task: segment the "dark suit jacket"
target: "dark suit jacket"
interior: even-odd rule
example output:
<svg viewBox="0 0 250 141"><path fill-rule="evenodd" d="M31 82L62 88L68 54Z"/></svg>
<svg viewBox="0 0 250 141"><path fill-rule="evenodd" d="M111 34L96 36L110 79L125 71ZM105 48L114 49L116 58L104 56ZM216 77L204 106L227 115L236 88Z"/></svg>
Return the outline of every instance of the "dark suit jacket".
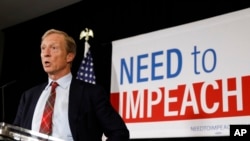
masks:
<svg viewBox="0 0 250 141"><path fill-rule="evenodd" d="M70 87L69 100L69 109L68 114L70 128L73 137L75 141L101 141L103 131L108 140L109 141L129 141L129 132L125 124L119 114L115 111L110 102L108 96L105 92L103 88L97 85L93 85L79 80L73 79ZM17 126L22 127L27 129L31 129L32 120L34 111L38 100L47 83L45 83L34 87L28 90L22 95L18 109L16 117L13 124Z"/></svg>

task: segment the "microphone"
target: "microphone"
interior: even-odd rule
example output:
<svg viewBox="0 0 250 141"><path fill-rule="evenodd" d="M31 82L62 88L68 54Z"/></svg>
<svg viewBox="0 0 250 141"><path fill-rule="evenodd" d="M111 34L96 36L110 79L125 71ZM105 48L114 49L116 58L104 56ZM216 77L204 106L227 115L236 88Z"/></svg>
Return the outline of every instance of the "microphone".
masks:
<svg viewBox="0 0 250 141"><path fill-rule="evenodd" d="M5 117L5 104L4 101L5 103L4 98L5 94L4 93L4 88L16 82L16 80L12 80L14 81L11 81L1 86L0 87L2 90L2 120L4 123Z"/></svg>

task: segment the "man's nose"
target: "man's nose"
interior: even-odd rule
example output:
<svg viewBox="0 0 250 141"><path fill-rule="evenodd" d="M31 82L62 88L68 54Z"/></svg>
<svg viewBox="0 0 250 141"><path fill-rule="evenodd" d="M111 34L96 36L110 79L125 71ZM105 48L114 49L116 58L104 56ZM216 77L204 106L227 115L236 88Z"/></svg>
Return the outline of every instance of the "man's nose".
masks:
<svg viewBox="0 0 250 141"><path fill-rule="evenodd" d="M41 54L43 54L41 55L45 57L50 56L50 51L47 47L47 49L43 49Z"/></svg>

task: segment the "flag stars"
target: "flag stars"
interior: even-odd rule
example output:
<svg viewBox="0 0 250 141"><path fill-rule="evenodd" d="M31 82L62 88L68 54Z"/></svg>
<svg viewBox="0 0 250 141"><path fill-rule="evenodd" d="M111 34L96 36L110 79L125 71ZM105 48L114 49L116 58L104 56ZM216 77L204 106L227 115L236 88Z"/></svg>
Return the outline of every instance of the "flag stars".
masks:
<svg viewBox="0 0 250 141"><path fill-rule="evenodd" d="M90 50L88 50L86 57L84 57L79 68L78 73L77 71L77 76L76 78L83 81L94 84L96 83L95 80L94 66L93 61ZM88 45L87 43L86 45Z"/></svg>

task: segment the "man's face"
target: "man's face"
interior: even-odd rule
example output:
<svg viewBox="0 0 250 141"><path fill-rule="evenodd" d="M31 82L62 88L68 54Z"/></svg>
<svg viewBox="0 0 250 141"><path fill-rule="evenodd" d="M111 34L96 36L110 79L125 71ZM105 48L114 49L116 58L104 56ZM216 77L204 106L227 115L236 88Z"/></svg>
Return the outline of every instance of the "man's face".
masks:
<svg viewBox="0 0 250 141"><path fill-rule="evenodd" d="M70 70L70 62L74 59L71 57L69 57L73 54L68 54L66 50L66 41L64 40L64 36L59 34L53 33L44 38L41 44L41 58L43 67L45 71L46 72L51 75L54 75L62 73L68 73L66 72Z"/></svg>

